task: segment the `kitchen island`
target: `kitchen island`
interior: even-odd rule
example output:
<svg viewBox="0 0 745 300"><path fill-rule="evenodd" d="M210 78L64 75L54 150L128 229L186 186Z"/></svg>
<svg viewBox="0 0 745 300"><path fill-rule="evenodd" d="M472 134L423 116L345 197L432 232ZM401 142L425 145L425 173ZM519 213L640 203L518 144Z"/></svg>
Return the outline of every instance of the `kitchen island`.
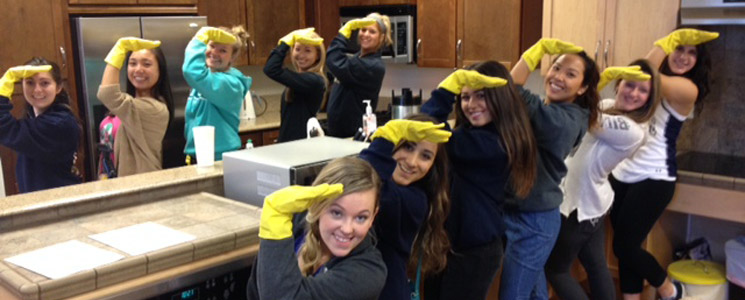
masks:
<svg viewBox="0 0 745 300"><path fill-rule="evenodd" d="M173 291L213 278L211 287L215 287L215 276L224 276L236 281L215 293L241 293L245 278L233 277L233 271L249 268L258 250L258 229L260 210L253 206L223 198L222 162L217 162L215 166L203 168L188 166L9 197L0 202L0 255L3 259L29 251L72 240L76 240L124 256L121 260L58 279L51 279L4 261L0 262L0 299L59 299L72 297L76 299L96 299L112 297L116 299L146 298ZM132 255L90 238L90 235L151 221L193 236L195 240L138 255Z"/></svg>

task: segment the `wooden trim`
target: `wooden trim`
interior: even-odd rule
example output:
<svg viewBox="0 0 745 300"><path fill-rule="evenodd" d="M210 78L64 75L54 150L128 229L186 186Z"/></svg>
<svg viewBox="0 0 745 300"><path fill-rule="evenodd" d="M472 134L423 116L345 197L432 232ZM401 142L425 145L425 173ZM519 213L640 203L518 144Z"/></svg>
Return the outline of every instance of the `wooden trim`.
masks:
<svg viewBox="0 0 745 300"><path fill-rule="evenodd" d="M668 205L667 210L677 212L702 216L721 220L725 220L740 223L745 223L745 192L741 191L715 188L699 185L677 183L675 194L670 204Z"/></svg>
<svg viewBox="0 0 745 300"><path fill-rule="evenodd" d="M169 14L197 15L198 11L197 6L162 6L158 5L154 6L118 6L112 5L108 6L86 5L77 5L68 7L69 14L85 14L89 15L102 14L112 15L119 14L153 15Z"/></svg>

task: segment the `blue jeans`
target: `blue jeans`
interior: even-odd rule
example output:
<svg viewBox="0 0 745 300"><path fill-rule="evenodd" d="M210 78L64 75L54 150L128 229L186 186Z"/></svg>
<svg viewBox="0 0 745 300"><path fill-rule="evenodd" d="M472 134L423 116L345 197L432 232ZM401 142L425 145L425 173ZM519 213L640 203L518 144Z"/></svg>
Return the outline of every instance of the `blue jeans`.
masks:
<svg viewBox="0 0 745 300"><path fill-rule="evenodd" d="M559 232L561 224L560 213L558 208L546 211L525 212L509 209L505 210L504 218L506 227L506 245L500 287L500 299L507 300L540 299L547 300L548 294L544 266L551 252Z"/></svg>

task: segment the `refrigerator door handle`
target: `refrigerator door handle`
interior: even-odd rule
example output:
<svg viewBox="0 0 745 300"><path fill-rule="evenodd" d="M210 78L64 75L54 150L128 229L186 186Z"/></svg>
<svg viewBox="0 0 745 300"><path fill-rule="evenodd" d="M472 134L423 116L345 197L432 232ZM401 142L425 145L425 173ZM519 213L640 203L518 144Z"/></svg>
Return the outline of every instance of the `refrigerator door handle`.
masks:
<svg viewBox="0 0 745 300"><path fill-rule="evenodd" d="M62 69L66 68L67 63L67 59L66 52L64 48L65 47L60 46L59 49L61 56L62 63L61 67Z"/></svg>

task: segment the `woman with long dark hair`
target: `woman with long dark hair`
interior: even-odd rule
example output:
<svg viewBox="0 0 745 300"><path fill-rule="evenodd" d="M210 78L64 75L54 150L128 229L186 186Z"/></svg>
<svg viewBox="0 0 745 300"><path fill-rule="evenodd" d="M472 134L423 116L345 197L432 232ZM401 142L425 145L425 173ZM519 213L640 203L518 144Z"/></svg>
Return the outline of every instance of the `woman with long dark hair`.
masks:
<svg viewBox="0 0 745 300"><path fill-rule="evenodd" d="M718 33L709 32L692 29L679 29L656 42L647 57L653 68L660 67L662 100L650 122L646 140L631 157L623 161L613 170L610 181L615 193L614 202L610 215L614 231L613 250L619 261L620 288L624 298L628 300L640 299L644 280L656 287L659 294L663 299L679 299L683 296L682 285L674 284L667 278L667 274L654 257L640 246L673 197L677 176L676 157L676 141L683 123L696 106L701 106L703 98L708 92L709 57L704 44L718 37Z"/></svg>
<svg viewBox="0 0 745 300"><path fill-rule="evenodd" d="M57 64L40 57L35 57L23 65L8 69L0 80L0 144L17 151L16 174L19 191L23 193L75 184L81 182L74 167L81 130L77 120L70 108L70 99L63 85L60 69ZM10 101L16 82L22 82L24 97L26 101L25 110L21 119L16 119L11 113L13 105Z"/></svg>
<svg viewBox="0 0 745 300"><path fill-rule="evenodd" d="M121 122L114 143L114 159L118 176L132 175L162 169L162 141L173 112L173 102L165 58L158 42L129 37L119 39L106 58L107 63L97 95L99 99ZM120 70L126 63L127 92L123 94L119 85Z"/></svg>
<svg viewBox="0 0 745 300"><path fill-rule="evenodd" d="M564 160L573 148L578 145L586 131L597 126L599 96L597 90L599 75L596 64L580 47L555 39L541 39L523 54L521 58L511 71L512 76L527 107L538 150L536 180L528 195L520 195L508 190L505 209L506 241L503 272L500 283L500 299L549 299L544 271L544 266L559 233L560 221L559 206L564 198L559 184L567 171ZM553 63L545 77L544 86L546 94L545 100L522 87L545 54L560 54Z"/></svg>
<svg viewBox="0 0 745 300"><path fill-rule="evenodd" d="M560 206L561 218L561 228L556 242L545 266L547 279L560 299L590 299L570 272L572 263L578 258L587 273L592 299L603 300L616 300L614 282L608 269L605 248L605 218L613 202L613 192L608 177L613 168L624 159L632 155L644 140L647 123L652 117L660 101L659 73L645 60L641 59L631 63L629 67L609 67L601 74L600 91L608 83L617 79L615 98L601 101L600 126L589 130L576 150L566 159L567 175L561 186L564 193L564 199Z"/></svg>
<svg viewBox="0 0 745 300"><path fill-rule="evenodd" d="M360 152L360 157L369 162L375 168L383 183L380 192L380 210L374 226L378 239L377 247L382 253L388 272L385 285L378 299L405 300L411 298L411 291L407 278L415 283L417 277L441 271L445 266L449 243L443 223L449 211L447 160L444 145L451 133L441 129L444 125L435 125L436 120L426 115L413 115L404 120L391 120L372 134L373 140L368 148Z"/></svg>
<svg viewBox="0 0 745 300"><path fill-rule="evenodd" d="M443 271L425 279L425 299L484 299L501 263L502 257L503 214L504 190L509 186L521 195L528 195L536 175L536 144L525 108L508 71L503 65L493 61L487 61L470 66L464 70L457 70L442 81L429 100L422 107L422 111L434 117L441 122L445 122L455 106L456 123L449 141L446 145L450 171L451 212L447 218L446 227L453 250L447 255L447 265Z"/></svg>

